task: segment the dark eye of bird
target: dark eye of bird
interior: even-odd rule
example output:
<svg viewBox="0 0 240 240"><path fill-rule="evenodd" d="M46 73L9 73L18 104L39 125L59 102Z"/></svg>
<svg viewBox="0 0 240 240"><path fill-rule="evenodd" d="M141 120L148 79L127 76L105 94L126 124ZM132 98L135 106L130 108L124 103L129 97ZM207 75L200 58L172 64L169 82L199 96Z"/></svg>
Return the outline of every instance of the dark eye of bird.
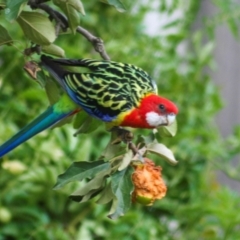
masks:
<svg viewBox="0 0 240 240"><path fill-rule="evenodd" d="M165 111L165 107L162 103L161 105L160 103L159 108L162 112Z"/></svg>

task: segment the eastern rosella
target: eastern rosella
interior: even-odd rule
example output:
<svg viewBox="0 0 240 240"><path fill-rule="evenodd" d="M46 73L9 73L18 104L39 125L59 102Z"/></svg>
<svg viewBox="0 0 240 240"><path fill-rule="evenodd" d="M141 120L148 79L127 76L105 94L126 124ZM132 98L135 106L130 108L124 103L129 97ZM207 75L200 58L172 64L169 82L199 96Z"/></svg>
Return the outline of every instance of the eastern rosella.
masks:
<svg viewBox="0 0 240 240"><path fill-rule="evenodd" d="M42 55L41 58L41 64L58 82L67 94L63 95L59 102L50 107L32 122L21 130L14 136L6 142L0 148L0 157L4 155L33 136L55 124L62 119L74 114L78 112L80 108L84 110L90 115L107 123L108 128L110 129L116 126L126 126L136 128L155 128L162 125L169 125L174 122L178 110L174 103L165 98L158 96L156 84L146 72L134 65L102 60L98 60L82 59L78 60L72 59L55 59ZM75 72L65 69L69 66L79 67L79 72Z"/></svg>

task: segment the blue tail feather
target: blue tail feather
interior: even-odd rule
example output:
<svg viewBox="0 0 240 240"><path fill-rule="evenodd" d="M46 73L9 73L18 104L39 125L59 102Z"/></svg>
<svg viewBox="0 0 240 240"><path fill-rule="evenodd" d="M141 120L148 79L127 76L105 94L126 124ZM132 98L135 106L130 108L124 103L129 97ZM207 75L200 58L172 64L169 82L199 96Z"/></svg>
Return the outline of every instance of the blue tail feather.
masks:
<svg viewBox="0 0 240 240"><path fill-rule="evenodd" d="M7 141L2 145L0 147L0 157L4 156L7 153L15 148L22 143L26 141L35 135L46 129L50 127L62 119L72 114L75 111L69 111L68 113L64 112L65 113L60 113L54 112L54 106L50 107L44 112L29 124L23 128L15 135Z"/></svg>

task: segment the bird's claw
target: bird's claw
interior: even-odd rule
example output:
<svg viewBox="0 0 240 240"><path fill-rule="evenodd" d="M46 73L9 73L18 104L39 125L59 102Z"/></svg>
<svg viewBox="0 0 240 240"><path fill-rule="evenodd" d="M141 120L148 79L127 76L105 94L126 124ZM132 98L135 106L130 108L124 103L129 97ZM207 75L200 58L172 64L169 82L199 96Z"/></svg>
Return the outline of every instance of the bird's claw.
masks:
<svg viewBox="0 0 240 240"><path fill-rule="evenodd" d="M134 136L133 133L128 130L118 127L115 127L111 129L111 131L116 133L117 137L112 141L112 144L117 144L121 142L122 140L125 143L129 143L133 140Z"/></svg>
<svg viewBox="0 0 240 240"><path fill-rule="evenodd" d="M145 163L144 156L143 158L145 151L146 153L146 151L145 147L140 149L138 149L134 143L130 142L128 145L128 148L132 150L134 154L133 162L134 161L140 161L141 163Z"/></svg>
<svg viewBox="0 0 240 240"><path fill-rule="evenodd" d="M142 163L146 162L145 161L142 154L135 145L132 141L134 137L133 133L128 130L125 129L120 127L115 127L111 129L111 131L116 133L117 137L110 143L113 144L118 144L123 141L125 143L129 146L127 147L132 150L135 156L134 158L136 158L133 160L140 161Z"/></svg>

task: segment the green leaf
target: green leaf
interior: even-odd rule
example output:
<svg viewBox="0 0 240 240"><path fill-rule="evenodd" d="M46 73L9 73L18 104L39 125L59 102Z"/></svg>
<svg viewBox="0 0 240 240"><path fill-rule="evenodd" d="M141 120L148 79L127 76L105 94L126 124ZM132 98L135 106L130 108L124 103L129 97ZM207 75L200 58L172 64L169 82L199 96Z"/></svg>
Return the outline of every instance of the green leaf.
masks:
<svg viewBox="0 0 240 240"><path fill-rule="evenodd" d="M74 136L78 136L76 135L83 133L88 133L92 132L98 128L102 123L101 121L88 115L85 111L81 111L77 116L75 120L73 125L75 129L78 128L78 129L74 134Z"/></svg>
<svg viewBox="0 0 240 240"><path fill-rule="evenodd" d="M6 44L11 45L11 44L13 41L8 32L1 24L0 26L0 46Z"/></svg>
<svg viewBox="0 0 240 240"><path fill-rule="evenodd" d="M127 10L126 9L123 3L119 0L101 0L101 1L109 4L110 5L114 6L119 12L123 12Z"/></svg>
<svg viewBox="0 0 240 240"><path fill-rule="evenodd" d="M91 178L97 174L99 172L110 168L110 163L106 163L103 161L98 161L88 162L84 161L82 162L75 162L62 174L58 176L57 182L54 187L54 189L58 189L62 187L64 185L70 182L75 181L81 181L86 178Z"/></svg>
<svg viewBox="0 0 240 240"><path fill-rule="evenodd" d="M29 12L23 11L25 12L21 12L20 16L17 19L17 21L21 27L26 37L30 40L36 44L43 45L48 45L52 43L55 39L56 38L55 29L51 21L44 15L40 13L36 12Z"/></svg>
<svg viewBox="0 0 240 240"><path fill-rule="evenodd" d="M81 111L76 118L73 124L74 129L78 129L83 125L85 121L87 121L88 116L89 116L85 111Z"/></svg>
<svg viewBox="0 0 240 240"><path fill-rule="evenodd" d="M70 198L74 201L79 202L83 203L81 202L86 202L91 199L95 197L97 195L102 191L102 186L99 187L99 188L91 190L86 194L84 195L71 195Z"/></svg>
<svg viewBox="0 0 240 240"><path fill-rule="evenodd" d="M210 58L211 60L213 50L215 46L215 43L212 41L208 42L205 46L201 46L201 50L199 52L199 62L202 64L206 64L206 63Z"/></svg>
<svg viewBox="0 0 240 240"><path fill-rule="evenodd" d="M8 0L6 3L5 15L7 20L11 21L17 18L28 1L29 0Z"/></svg>
<svg viewBox="0 0 240 240"><path fill-rule="evenodd" d="M84 16L85 14L84 8L80 0L68 0L64 1L60 0L53 0L54 4L61 8L62 10L66 15L68 19L70 29L71 29L74 34L80 22L80 17L78 13L82 13Z"/></svg>
<svg viewBox="0 0 240 240"><path fill-rule="evenodd" d="M64 57L65 57L65 53L64 49L63 49L60 47L54 44L49 44L51 45L45 45L42 47L42 51L45 53L53 55L61 58Z"/></svg>
<svg viewBox="0 0 240 240"><path fill-rule="evenodd" d="M79 0L53 0L54 4L58 6L63 9L64 8L66 9L70 7L70 6L83 15L85 15L85 12L84 7L81 1Z"/></svg>
<svg viewBox="0 0 240 240"><path fill-rule="evenodd" d="M144 135L140 134L137 136L137 140L136 142L137 146L138 144L142 145L140 146L145 145L152 142L155 138L155 131L157 130L153 129L154 130L150 131L148 135Z"/></svg>
<svg viewBox="0 0 240 240"><path fill-rule="evenodd" d="M156 142L153 142L147 145L147 151L151 152L152 153L156 154L160 156L168 162L173 165L176 165L177 163L177 162L171 150L164 145L159 143L155 141Z"/></svg>
<svg viewBox="0 0 240 240"><path fill-rule="evenodd" d="M131 205L131 194L133 190L133 184L131 178L133 170L133 168L132 167L128 167L121 171L114 172L116 173L112 175L111 186L112 192L115 196L117 198L113 200L112 207L108 216L109 218L114 219L118 218L119 216L123 216L130 207Z"/></svg>
<svg viewBox="0 0 240 240"><path fill-rule="evenodd" d="M239 34L238 31L239 31L238 22L240 21L236 21L233 17L233 19L230 18L227 22L228 25L230 30L231 30L232 34L237 38Z"/></svg>
<svg viewBox="0 0 240 240"><path fill-rule="evenodd" d="M131 162L131 161L133 158L133 154L132 150L129 149L125 155L123 157L121 164L118 169L120 171L121 171L127 167L128 167Z"/></svg>
<svg viewBox="0 0 240 240"><path fill-rule="evenodd" d="M94 178L94 179L87 183L84 187L85 188L80 189L69 196L71 200L75 201L76 202L85 202L91 199L97 195L102 191L103 186L105 182L105 179L101 178L103 179ZM86 193L83 192L87 191L86 192Z"/></svg>
<svg viewBox="0 0 240 240"><path fill-rule="evenodd" d="M101 157L102 157L107 160L109 160L118 156L125 153L126 151L126 145L122 145L121 143L117 144L115 144L111 143L115 140L116 135L112 132L110 141L109 142L102 154Z"/></svg>
<svg viewBox="0 0 240 240"><path fill-rule="evenodd" d="M111 184L110 182L109 185L108 183L102 191L100 195L100 197L96 202L96 203L101 204L106 204L113 200L115 197L116 196L112 193Z"/></svg>
<svg viewBox="0 0 240 240"><path fill-rule="evenodd" d="M111 171L111 169L109 168L97 173L97 174L93 179L88 182L81 188L76 191L72 194L70 196L71 199L75 201L81 202L86 201L92 198L102 191L103 187L104 188L106 181L106 179L109 175Z"/></svg>
<svg viewBox="0 0 240 240"><path fill-rule="evenodd" d="M84 7L81 1L79 0L69 0L69 2L68 0L69 4L73 6L77 11L83 15L85 15L85 12Z"/></svg>
<svg viewBox="0 0 240 240"><path fill-rule="evenodd" d="M52 105L59 101L60 97L60 93L59 89L54 81L53 81L49 78L48 77L46 82L45 80L45 90L50 104Z"/></svg>
<svg viewBox="0 0 240 240"><path fill-rule="evenodd" d="M72 122L72 119L76 116L72 115L70 116L69 116L59 121L52 126L51 125L51 129L58 128L64 126L64 125Z"/></svg>
<svg viewBox="0 0 240 240"><path fill-rule="evenodd" d="M158 128L157 127L158 133L161 135L159 136L166 137L174 137L176 135L177 131L177 121L175 121L169 126L162 126Z"/></svg>
<svg viewBox="0 0 240 240"><path fill-rule="evenodd" d="M112 219L115 219L119 217L117 216L114 218L110 217L113 216L111 215L115 213L117 208L118 208L118 200L115 195L114 195L111 206L108 217ZM120 216L122 216L121 214Z"/></svg>

